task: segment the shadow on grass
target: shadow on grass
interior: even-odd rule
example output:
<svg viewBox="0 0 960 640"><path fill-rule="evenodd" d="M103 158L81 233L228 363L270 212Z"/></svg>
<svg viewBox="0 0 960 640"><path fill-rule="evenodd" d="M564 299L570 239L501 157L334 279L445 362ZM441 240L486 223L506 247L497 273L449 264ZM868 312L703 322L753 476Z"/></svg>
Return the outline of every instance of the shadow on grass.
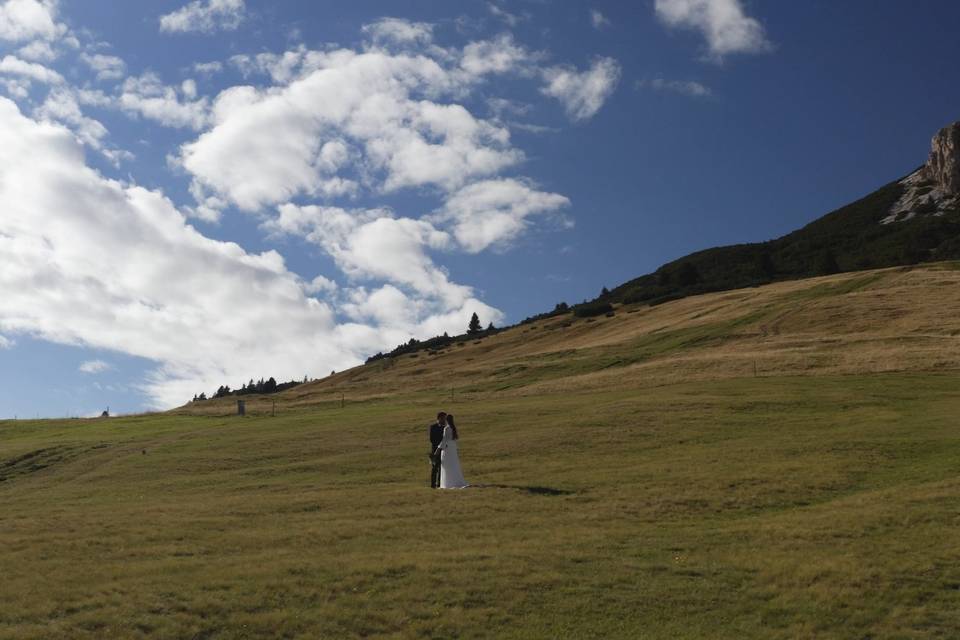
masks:
<svg viewBox="0 0 960 640"><path fill-rule="evenodd" d="M477 488L511 489L525 492L532 495L559 496L575 494L572 491L548 487L536 486L507 485L501 484L476 484L471 486Z"/></svg>

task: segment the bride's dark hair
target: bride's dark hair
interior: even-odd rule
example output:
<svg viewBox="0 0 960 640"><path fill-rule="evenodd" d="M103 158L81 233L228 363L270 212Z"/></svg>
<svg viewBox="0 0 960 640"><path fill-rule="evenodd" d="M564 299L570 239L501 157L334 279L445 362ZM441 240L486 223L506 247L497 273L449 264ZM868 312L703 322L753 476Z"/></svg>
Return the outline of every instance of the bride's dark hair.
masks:
<svg viewBox="0 0 960 640"><path fill-rule="evenodd" d="M451 427L454 441L458 439L458 433L457 428L454 421L454 416L450 414L446 415L447 420L447 424Z"/></svg>

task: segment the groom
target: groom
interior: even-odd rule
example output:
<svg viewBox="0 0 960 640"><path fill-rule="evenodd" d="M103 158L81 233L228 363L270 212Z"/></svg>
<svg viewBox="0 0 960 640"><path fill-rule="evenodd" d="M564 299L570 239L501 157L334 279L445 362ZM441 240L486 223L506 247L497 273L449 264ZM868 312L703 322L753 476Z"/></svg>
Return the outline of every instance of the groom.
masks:
<svg viewBox="0 0 960 640"><path fill-rule="evenodd" d="M431 446L430 460L432 465L431 474L431 488L438 489L440 485L441 463L441 453L437 448L440 444L443 438L443 431L446 421L446 413L441 411L437 416L437 421L429 426L429 435Z"/></svg>

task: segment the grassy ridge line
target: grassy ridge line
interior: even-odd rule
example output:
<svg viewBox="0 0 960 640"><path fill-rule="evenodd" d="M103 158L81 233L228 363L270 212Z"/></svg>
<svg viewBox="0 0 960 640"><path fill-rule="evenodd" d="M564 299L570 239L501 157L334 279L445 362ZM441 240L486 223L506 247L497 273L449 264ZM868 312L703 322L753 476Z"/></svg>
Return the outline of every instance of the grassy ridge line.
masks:
<svg viewBox="0 0 960 640"><path fill-rule="evenodd" d="M866 376L733 379L659 387L654 394L620 389L457 401L443 405L461 416L463 460L468 479L487 487L441 494L426 490L424 412L429 396L408 405L402 398L259 418L223 418L170 415L103 421L0 422L0 462L55 445L83 450L83 454L0 482L0 532L5 580L0 581L0 638L256 637L677 638L948 637L956 628L960 589L960 543L954 534L960 502L957 375L896 374Z"/></svg>
<svg viewBox="0 0 960 640"><path fill-rule="evenodd" d="M267 398L248 397L248 410L258 413L271 412L274 399L283 411L309 407L337 407L341 401L382 402L401 393L412 401L420 394L485 396L559 392L578 389L643 388L685 381L743 377L873 373L883 371L956 370L960 362L960 275L956 262L835 275L691 297L652 307L640 304L618 306L613 317L576 319L569 315L545 319L440 351L383 359ZM200 415L228 415L236 410L234 400L188 404L179 412Z"/></svg>

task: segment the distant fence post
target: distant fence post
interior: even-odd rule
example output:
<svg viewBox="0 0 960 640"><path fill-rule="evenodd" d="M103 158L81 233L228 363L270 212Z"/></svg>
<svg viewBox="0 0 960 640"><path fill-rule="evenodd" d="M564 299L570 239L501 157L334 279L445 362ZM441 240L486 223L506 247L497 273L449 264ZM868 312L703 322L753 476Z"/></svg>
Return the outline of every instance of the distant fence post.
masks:
<svg viewBox="0 0 960 640"><path fill-rule="evenodd" d="M241 416L245 416L245 400L239 399L237 401L237 415Z"/></svg>

